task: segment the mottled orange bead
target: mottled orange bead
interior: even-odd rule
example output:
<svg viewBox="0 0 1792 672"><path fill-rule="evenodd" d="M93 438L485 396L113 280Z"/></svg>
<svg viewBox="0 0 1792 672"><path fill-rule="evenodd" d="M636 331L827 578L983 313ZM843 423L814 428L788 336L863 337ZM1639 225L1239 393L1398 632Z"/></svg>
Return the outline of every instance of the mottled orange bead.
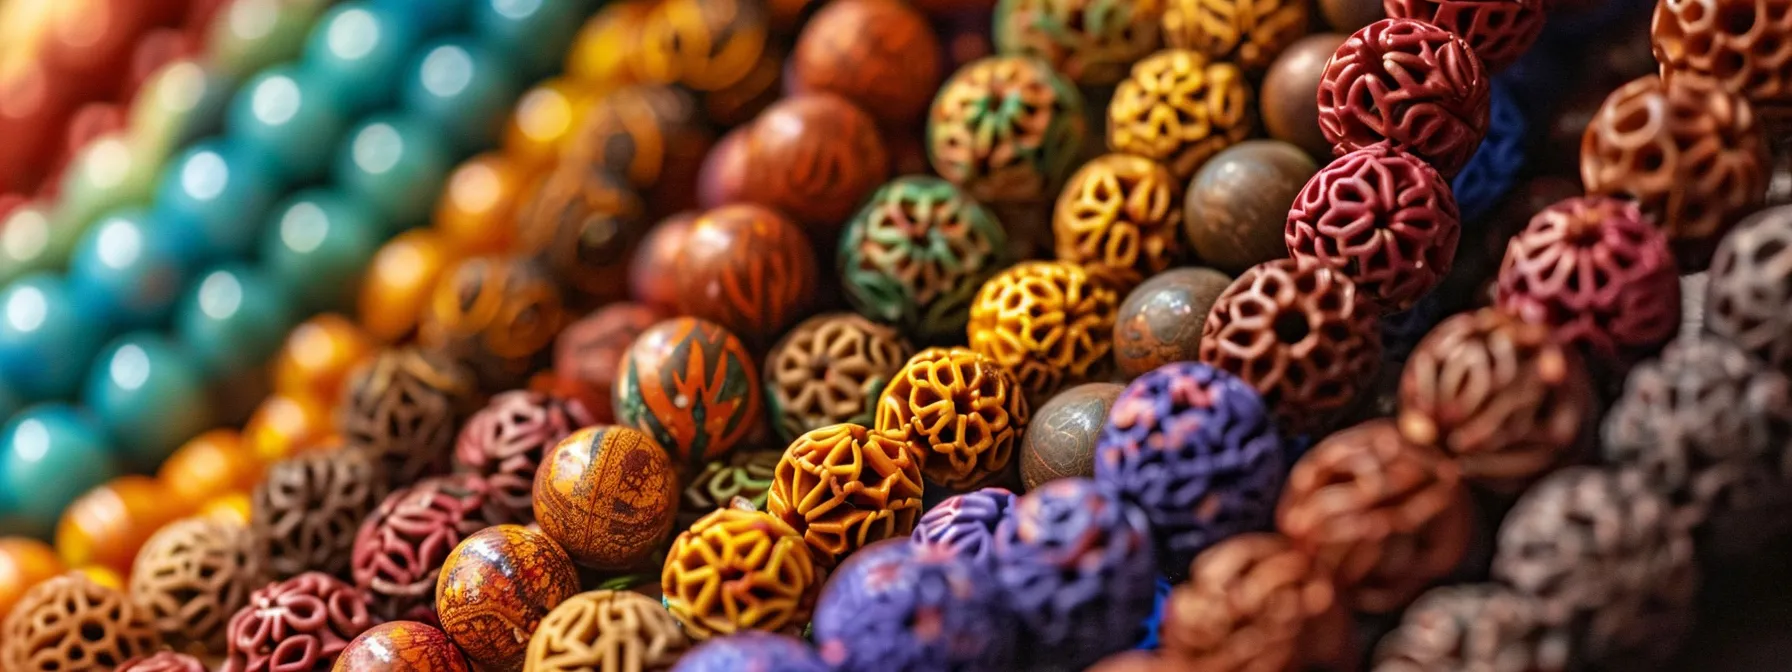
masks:
<svg viewBox="0 0 1792 672"><path fill-rule="evenodd" d="M400 340L413 331L437 281L454 256L445 238L439 233L429 229L414 229L394 237L377 252L363 280L359 302L359 317L361 323L373 337L388 342Z"/></svg>
<svg viewBox="0 0 1792 672"><path fill-rule="evenodd" d="M242 435L250 453L264 464L271 464L322 444L329 435L332 427L328 407L316 402L278 394L268 397L258 406L245 424Z"/></svg>
<svg viewBox="0 0 1792 672"><path fill-rule="evenodd" d="M745 174L744 198L785 212L816 236L833 236L867 196L888 179L888 154L873 117L846 99L830 92L795 96L776 103L756 119L746 141L751 169Z"/></svg>
<svg viewBox="0 0 1792 672"><path fill-rule="evenodd" d="M470 668L464 657L449 638L440 629L415 621L395 621L372 627L352 641L336 660L332 672L468 672Z"/></svg>
<svg viewBox="0 0 1792 672"><path fill-rule="evenodd" d="M805 314L807 304L814 296L818 273L816 257L807 237L794 223L769 208L741 203L705 212L692 226L677 267L680 312L716 322L749 343L764 345Z"/></svg>
<svg viewBox="0 0 1792 672"><path fill-rule="evenodd" d="M64 565L51 546L41 541L20 537L0 537L0 614L8 613L23 594L37 584L61 573L64 569Z"/></svg>
<svg viewBox="0 0 1792 672"><path fill-rule="evenodd" d="M923 14L898 0L837 0L820 9L804 28L791 57L789 87L794 91L836 93L861 106L888 128L909 128L923 117L942 80L941 44Z"/></svg>
<svg viewBox="0 0 1792 672"><path fill-rule="evenodd" d="M293 329L275 357L273 367L273 391L291 397L312 400L324 405L333 405L341 395L343 383L354 367L373 352L375 344L369 335L349 319L337 314L324 314L311 318Z"/></svg>
<svg viewBox="0 0 1792 672"><path fill-rule="evenodd" d="M158 470L157 477L183 513L196 512L216 497L249 490L260 480L263 464L247 447L237 431L229 429L218 429L203 434L190 440L171 455Z"/></svg>
<svg viewBox="0 0 1792 672"><path fill-rule="evenodd" d="M521 670L530 637L543 619L556 605L579 592L578 572L568 555L547 536L518 525L497 525L468 536L447 556L439 575L434 600L443 630L473 663L486 670Z"/></svg>
<svg viewBox="0 0 1792 672"><path fill-rule="evenodd" d="M551 166L592 102L592 91L573 80L561 78L546 81L535 86L520 97L506 126L503 148L505 155L518 166L540 171Z"/></svg>
<svg viewBox="0 0 1792 672"><path fill-rule="evenodd" d="M513 157L493 152L476 156L461 163L449 177L438 202L432 229L459 254L501 254L511 251L516 242L514 217L526 187L537 173Z"/></svg>
<svg viewBox="0 0 1792 672"><path fill-rule="evenodd" d="M544 533L557 542L578 563L598 569L619 570L637 567L662 545L671 531L678 505L678 479L668 454L648 435L627 427L603 426L581 429L548 450L535 477L533 505L536 520Z"/></svg>
<svg viewBox="0 0 1792 672"><path fill-rule="evenodd" d="M76 500L64 511L55 533L55 549L68 566L97 565L121 574L128 573L137 551L156 529L180 516L180 508L161 483L147 476L131 475L115 479L91 490Z"/></svg>

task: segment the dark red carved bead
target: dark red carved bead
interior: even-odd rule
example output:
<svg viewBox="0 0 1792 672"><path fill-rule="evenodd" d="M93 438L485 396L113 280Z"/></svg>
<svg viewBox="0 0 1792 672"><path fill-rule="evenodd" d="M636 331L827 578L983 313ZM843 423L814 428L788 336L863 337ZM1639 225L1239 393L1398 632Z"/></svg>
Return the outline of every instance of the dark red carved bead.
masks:
<svg viewBox="0 0 1792 672"><path fill-rule="evenodd" d="M488 524L516 523L526 524L534 521L532 506L534 478L546 451L577 429L597 423L581 401L528 391L513 391L495 396L486 407L471 417L463 427L456 444L454 459L456 470L476 474L486 481L490 496L482 497L484 510L481 516Z"/></svg>
<svg viewBox="0 0 1792 672"><path fill-rule="evenodd" d="M1524 55L1542 32L1545 16L1545 0L1383 0L1383 7L1389 17L1406 18L1427 22L1460 35L1481 59L1489 72L1499 72Z"/></svg>
<svg viewBox="0 0 1792 672"><path fill-rule="evenodd" d="M227 630L228 656L222 669L226 672L260 672L270 670L326 670L354 638L379 622L369 613L364 596L352 587L330 576L315 572L308 572L283 582L270 584L252 595L249 604L232 616Z"/></svg>
<svg viewBox="0 0 1792 672"><path fill-rule="evenodd" d="M1339 47L1325 67L1318 90L1319 126L1338 155L1386 140L1429 162L1447 176L1452 176L1470 159L1485 133L1490 115L1490 83L1480 59L1463 39L1442 28L1412 19L1382 19L1357 31Z"/></svg>
<svg viewBox="0 0 1792 672"><path fill-rule="evenodd" d="M489 525L481 513L491 491L485 481L474 474L458 474L432 478L391 494L361 526L353 549L352 568L357 588L365 593L371 608L382 620L409 619L433 621L434 593L440 569L450 551L467 536Z"/></svg>

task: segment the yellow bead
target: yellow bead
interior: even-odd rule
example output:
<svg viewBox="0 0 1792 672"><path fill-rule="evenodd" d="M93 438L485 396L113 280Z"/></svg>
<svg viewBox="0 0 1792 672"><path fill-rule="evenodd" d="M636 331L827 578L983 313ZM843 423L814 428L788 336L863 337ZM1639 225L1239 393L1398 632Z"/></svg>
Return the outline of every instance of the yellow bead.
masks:
<svg viewBox="0 0 1792 672"><path fill-rule="evenodd" d="M253 488L259 482L263 470L261 462L245 445L240 434L232 429L218 429L203 434L188 441L165 461L158 471L157 478L176 501L183 515L194 512L211 500L221 495Z"/></svg>
<svg viewBox="0 0 1792 672"><path fill-rule="evenodd" d="M455 256L440 233L430 229L413 229L392 239L376 254L363 282L359 304L359 315L362 326L375 338L387 342L399 341L413 331L439 277Z"/></svg>
<svg viewBox="0 0 1792 672"><path fill-rule="evenodd" d="M100 586L116 590L124 590L125 586L124 574L99 565L85 565L72 570L83 575L89 580Z"/></svg>
<svg viewBox="0 0 1792 672"><path fill-rule="evenodd" d="M182 507L160 482L147 476L132 475L117 478L84 494L65 510L55 532L55 547L66 565L78 567L92 565L110 569L121 575L127 574L139 548L162 525L180 516Z"/></svg>
<svg viewBox="0 0 1792 672"><path fill-rule="evenodd" d="M264 465L274 463L315 447L324 442L330 430L328 409L317 402L276 394L267 398L258 406L245 425L243 435L250 452Z"/></svg>
<svg viewBox="0 0 1792 672"><path fill-rule="evenodd" d="M552 166L562 147L577 128L590 104L589 90L569 80L556 78L536 86L521 97L507 126L504 141L504 150L512 160L533 170L544 170Z"/></svg>
<svg viewBox="0 0 1792 672"><path fill-rule="evenodd" d="M515 245L515 216L525 188L533 182L533 175L503 153L487 153L472 158L462 163L449 178L438 205L433 227L459 255L504 254L510 252Z"/></svg>
<svg viewBox="0 0 1792 672"><path fill-rule="evenodd" d="M370 336L350 320L338 314L323 314L308 320L292 330L273 361L274 392L291 397L310 400L327 407L333 406L341 393L343 383L351 369L374 352L375 344Z"/></svg>
<svg viewBox="0 0 1792 672"><path fill-rule="evenodd" d="M235 492L213 499L201 508L198 515L202 517L246 526L249 522L252 498L245 492Z"/></svg>
<svg viewBox="0 0 1792 672"><path fill-rule="evenodd" d="M44 542L24 537L0 537L0 614L6 614L23 594L38 583L61 573L65 566L52 547Z"/></svg>
<svg viewBox="0 0 1792 672"><path fill-rule="evenodd" d="M586 22L575 39L567 58L565 69L570 77L595 93L602 93L632 82L625 57L641 34L641 28L654 3L644 0L629 0L625 2L614 2Z"/></svg>

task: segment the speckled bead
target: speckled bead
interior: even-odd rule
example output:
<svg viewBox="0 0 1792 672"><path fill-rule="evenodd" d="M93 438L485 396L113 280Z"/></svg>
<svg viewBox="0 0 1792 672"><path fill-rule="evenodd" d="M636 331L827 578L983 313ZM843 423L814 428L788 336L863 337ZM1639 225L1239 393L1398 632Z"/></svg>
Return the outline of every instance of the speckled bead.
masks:
<svg viewBox="0 0 1792 672"><path fill-rule="evenodd" d="M435 591L435 605L444 631L475 666L491 669L521 669L530 636L553 608L580 591L576 569L568 555L548 537L518 525L496 525L470 535L450 553L443 565Z"/></svg>
<svg viewBox="0 0 1792 672"><path fill-rule="evenodd" d="M1231 282L1231 277L1208 268L1179 268L1155 275L1133 290L1120 306L1114 329L1114 356L1121 376L1135 377L1172 362L1191 361L1197 358L1202 326L1210 309Z"/></svg>
<svg viewBox="0 0 1792 672"><path fill-rule="evenodd" d="M886 540L863 549L832 574L815 608L815 639L821 658L840 669L872 669L898 671L950 669L1012 669L1017 646L1015 617L1003 603L1001 590L988 568L940 546L911 545L905 540Z"/></svg>
<svg viewBox="0 0 1792 672"><path fill-rule="evenodd" d="M1030 491L1049 481L1067 478L1089 478L1095 475L1094 457L1098 438L1115 400L1125 387L1112 383L1085 383L1060 392L1036 410L1022 439L1018 458L1023 486Z"/></svg>

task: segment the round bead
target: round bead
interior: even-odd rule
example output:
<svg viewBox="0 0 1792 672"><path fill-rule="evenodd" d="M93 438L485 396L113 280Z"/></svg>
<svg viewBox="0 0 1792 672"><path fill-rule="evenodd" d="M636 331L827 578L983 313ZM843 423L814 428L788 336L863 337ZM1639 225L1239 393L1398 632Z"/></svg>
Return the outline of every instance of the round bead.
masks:
<svg viewBox="0 0 1792 672"><path fill-rule="evenodd" d="M1067 384L1102 379L1111 371L1112 337L1119 300L1114 289L1076 264L1064 262L1022 262L986 281L971 309L968 330L970 347L1013 373L1030 399L1043 400Z"/></svg>
<svg viewBox="0 0 1792 672"><path fill-rule="evenodd" d="M817 564L828 569L863 546L876 541L909 536L921 511L922 482L920 468L906 444L892 435L852 424L838 424L808 432L797 438L784 453L777 466L766 509L801 534Z"/></svg>
<svg viewBox="0 0 1792 672"><path fill-rule="evenodd" d="M1001 53L1039 58L1081 86L1110 85L1124 78L1127 67L1161 47L1164 4L1161 0L1145 0L1123 3L1108 3L1097 0L1002 0L996 4L994 34L996 47Z"/></svg>
<svg viewBox="0 0 1792 672"><path fill-rule="evenodd" d="M382 114L365 119L347 133L338 150L333 176L343 192L368 205L385 220L392 231L407 229L422 223L428 215L450 170L453 153L446 137L438 133L420 118L408 115Z"/></svg>
<svg viewBox="0 0 1792 672"><path fill-rule="evenodd" d="M401 108L429 125L437 135L449 138L452 146L464 151L496 145L511 103L517 98L520 88L506 54L492 50L495 46L464 36L452 36L419 46L399 85Z"/></svg>
<svg viewBox="0 0 1792 672"><path fill-rule="evenodd" d="M842 97L829 93L806 93L787 98L772 105L755 120L744 142L753 167L745 175L742 197L786 213L817 237L831 236L868 194L888 179L889 157L873 118Z"/></svg>
<svg viewBox="0 0 1792 672"><path fill-rule="evenodd" d="M642 430L668 452L680 473L692 473L703 463L723 456L747 436L760 417L761 393L755 361L738 338L717 324L695 318L683 317L662 322L642 333L628 350L614 388L614 414L619 424Z"/></svg>
<svg viewBox="0 0 1792 672"><path fill-rule="evenodd" d="M269 280L289 290L300 307L309 311L345 309L353 303L355 283L344 280L358 275L369 266L384 237L385 226L365 204L335 191L314 190L302 192L275 206L261 242L261 260Z"/></svg>
<svg viewBox="0 0 1792 672"><path fill-rule="evenodd" d="M250 528L254 536L254 551L262 561L271 578L284 579L312 571L348 578L356 530L387 494L386 481L374 456L360 448L348 448L325 454L300 455L269 465L263 482L254 489Z"/></svg>
<svg viewBox="0 0 1792 672"><path fill-rule="evenodd" d="M469 535L489 525L482 513L488 503L490 488L477 474L459 474L427 479L389 494L360 526L353 542L351 569L356 587L363 593L373 614L382 621L406 618L431 619L438 576L448 553Z"/></svg>
<svg viewBox="0 0 1792 672"><path fill-rule="evenodd" d="M370 628L350 642L337 659L333 672L469 672L470 668L464 657L447 635L437 628L418 621L393 621Z"/></svg>
<svg viewBox="0 0 1792 672"><path fill-rule="evenodd" d="M1776 3L1765 0L1674 0L1656 4L1651 27L1653 54L1664 72L1696 74L1715 78L1722 88L1747 99L1764 113L1792 102L1792 77L1788 76L1788 51L1774 37L1792 32L1792 15L1785 14Z"/></svg>
<svg viewBox="0 0 1792 672"><path fill-rule="evenodd" d="M993 567L995 562L993 555L997 530L1010 515L1017 498L1011 491L997 487L988 487L946 498L927 512L918 522L910 541L916 546L927 545L945 548L978 564Z"/></svg>
<svg viewBox="0 0 1792 672"><path fill-rule="evenodd" d="M223 667L227 670L272 670L276 666L316 670L330 667L352 640L378 622L369 612L362 596L351 586L333 577L317 572L307 572L284 581L269 584L253 593L247 605L231 617L227 630L228 656Z"/></svg>
<svg viewBox="0 0 1792 672"><path fill-rule="evenodd" d="M154 629L150 627L146 610L134 603L122 590L97 584L79 573L72 572L44 581L25 593L4 619L0 649L0 667L12 672L53 672L77 669L112 669L129 660L156 650L161 645Z"/></svg>
<svg viewBox="0 0 1792 672"><path fill-rule="evenodd" d="M1242 70L1230 62L1212 62L1197 52L1175 49L1162 51L1138 62L1116 90L1107 110L1108 145L1116 151L1130 153L1159 161L1181 180L1189 177L1216 153L1247 138L1252 133L1254 96Z"/></svg>
<svg viewBox="0 0 1792 672"><path fill-rule="evenodd" d="M1183 209L1181 184L1164 165L1136 156L1115 153L1103 155L1086 163L1072 175L1058 199L1051 219L1057 259L1081 265L1092 275L1122 287L1134 287L1145 278L1164 270L1184 255L1180 232Z"/></svg>
<svg viewBox="0 0 1792 672"><path fill-rule="evenodd" d="M612 418L613 406L611 395L627 350L640 335L654 325L670 317L669 312L656 307L630 303L614 303L592 313L563 329L556 339L553 354L553 373L562 380L573 384L594 419L607 421Z"/></svg>
<svg viewBox="0 0 1792 672"><path fill-rule="evenodd" d="M441 617L442 628L473 664L483 668L520 669L529 639L552 608L579 592L577 570L565 552L546 536L517 525L498 525L476 532L457 545L442 567L435 595L437 613Z"/></svg>
<svg viewBox="0 0 1792 672"><path fill-rule="evenodd" d="M544 672L574 672L604 669L632 672L670 669L692 644L676 620L658 601L638 593L607 590L597 590L579 594L563 602L546 616L530 640L524 665L526 669Z"/></svg>
<svg viewBox="0 0 1792 672"><path fill-rule="evenodd" d="M556 2L541 0L480 0L473 3L471 20L472 34L483 44L508 60L519 75L538 76L552 69L569 46L582 21L592 10L594 3L583 0Z"/></svg>
<svg viewBox="0 0 1792 672"><path fill-rule="evenodd" d="M194 261L245 257L261 236L261 221L278 194L279 180L275 179L275 167L263 156L252 152L244 145L225 140L208 139L193 146L168 162L162 171L152 215L162 222L163 231L159 234L172 242L181 258Z"/></svg>
<svg viewBox="0 0 1792 672"><path fill-rule="evenodd" d="M532 180L533 174L522 162L514 158L514 152L480 154L461 163L448 177L433 217L433 227L451 247L462 255L509 253L516 245L515 216L525 188Z"/></svg>
<svg viewBox="0 0 1792 672"><path fill-rule="evenodd" d="M887 384L906 362L913 351L894 330L849 313L830 313L811 318L794 327L767 355L764 374L767 404L773 427L786 442L807 432L840 423L873 424L875 402Z"/></svg>
<svg viewBox="0 0 1792 672"><path fill-rule="evenodd" d="M67 565L73 567L99 567L121 574L128 574L137 551L156 530L180 514L164 487L153 478L137 475L127 475L109 481L88 491L68 505L57 524L55 542L58 553Z"/></svg>
<svg viewBox="0 0 1792 672"><path fill-rule="evenodd" d="M261 479L263 468L256 456L247 449L238 433L228 429L216 429L199 435L189 440L162 462L156 473L158 480L183 511L197 511L213 499L235 493L249 492Z"/></svg>
<svg viewBox="0 0 1792 672"><path fill-rule="evenodd" d="M391 12L405 22L428 34L447 32L463 28L473 13L473 8L476 4L490 0L371 0L371 5Z"/></svg>
<svg viewBox="0 0 1792 672"><path fill-rule="evenodd" d="M601 94L632 80L634 76L630 69L630 61L635 55L636 48L616 48L620 45L636 45L647 16L657 3L646 0L625 0L607 3L582 25L565 57L564 68L566 74L581 85Z"/></svg>
<svg viewBox="0 0 1792 672"><path fill-rule="evenodd" d="M1014 669L1017 624L988 568L939 546L912 546L903 539L873 543L847 561L831 576L816 605L814 636L822 659L840 669Z"/></svg>
<svg viewBox="0 0 1792 672"><path fill-rule="evenodd" d="M327 439L333 429L330 404L303 397L292 397L276 393L265 398L254 409L243 427L243 440L250 454L264 464L270 464L318 447L320 443Z"/></svg>
<svg viewBox="0 0 1792 672"><path fill-rule="evenodd" d="M659 217L696 206L695 190L702 164L713 143L695 99L685 91L667 86L637 86L620 89L599 98L572 132L564 151L565 159L591 171L604 172L624 179L629 186L641 193Z"/></svg>
<svg viewBox="0 0 1792 672"><path fill-rule="evenodd" d="M1038 59L1006 56L985 58L963 66L948 79L933 102L928 119L928 157L936 172L980 201L992 203L1024 202L1048 197L1075 166L1087 131L1082 96L1071 82Z"/></svg>
<svg viewBox="0 0 1792 672"><path fill-rule="evenodd" d="M463 418L476 409L474 378L456 363L429 351L409 347L384 351L356 370L336 411L338 430L348 444L368 448L384 466L385 477L395 484L411 483L422 476L446 472L455 435Z"/></svg>
<svg viewBox="0 0 1792 672"><path fill-rule="evenodd" d="M267 158L283 180L278 184L302 184L314 181L324 173L334 155L336 143L346 125L344 103L331 98L331 83L317 72L290 65L282 65L263 71L244 84L232 101L225 119L226 132L243 152Z"/></svg>
<svg viewBox="0 0 1792 672"><path fill-rule="evenodd" d="M359 322L374 339L389 342L401 340L412 332L433 291L438 279L455 256L446 239L430 229L413 229L391 239L376 252L361 283L357 311Z"/></svg>
<svg viewBox="0 0 1792 672"><path fill-rule="evenodd" d="M1113 332L1115 358L1120 374L1130 379L1169 363L1197 359L1202 326L1210 309L1232 281L1225 274L1206 268L1179 268L1153 276L1131 292L1119 308Z"/></svg>
<svg viewBox="0 0 1792 672"><path fill-rule="evenodd" d="M1719 245L1711 269L1704 299L1706 329L1739 345L1773 367L1792 376L1792 312L1783 309L1792 303L1792 286L1786 282L1792 275L1792 207L1781 206L1762 211L1744 220Z"/></svg>
<svg viewBox="0 0 1792 672"><path fill-rule="evenodd" d="M1347 39L1345 35L1333 33L1321 33L1302 38L1291 45L1272 63L1265 75L1260 90L1261 114L1265 131L1272 138L1293 144L1314 157L1329 158L1332 152L1331 144L1319 127L1317 93L1329 59Z"/></svg>
<svg viewBox="0 0 1792 672"><path fill-rule="evenodd" d="M170 651L164 651L147 656L139 657L128 661L118 668L116 672L207 672L205 665L196 657Z"/></svg>
<svg viewBox="0 0 1792 672"><path fill-rule="evenodd" d="M328 85L330 94L347 114L356 115L381 107L394 100L398 81L424 31L404 16L372 3L360 2L336 6L320 19L310 33L303 57L304 68Z"/></svg>
<svg viewBox="0 0 1792 672"><path fill-rule="evenodd" d="M101 425L86 412L61 404L44 404L28 408L11 418L0 435L0 497L0 532L48 538L61 512L81 494L118 474L120 469Z"/></svg>
<svg viewBox="0 0 1792 672"><path fill-rule="evenodd" d="M789 89L800 92L828 92L838 94L876 117L881 125L891 128L908 128L922 119L941 82L941 44L923 15L895 0L848 0L826 4L809 19L796 43L789 66ZM859 157L854 161L868 161L868 157Z"/></svg>
<svg viewBox="0 0 1792 672"><path fill-rule="evenodd" d="M70 255L67 285L78 302L118 327L140 327L161 323L169 315L193 269L167 237L161 235L161 227L142 210L113 211L96 221L81 238Z"/></svg>
<svg viewBox="0 0 1792 672"><path fill-rule="evenodd" d="M648 12L634 37L639 42L628 57L633 75L643 81L657 83L677 83L701 92L725 91L749 76L769 45L768 15L762 3L730 1L715 3L698 0L671 0L656 5Z"/></svg>
<svg viewBox="0 0 1792 672"><path fill-rule="evenodd" d="M1418 20L1436 26L1461 37L1481 60L1488 72L1496 73L1505 69L1526 53L1542 32L1547 0L1508 0L1500 2L1485 3L1462 0L1382 0L1387 17Z"/></svg>
<svg viewBox="0 0 1792 672"><path fill-rule="evenodd" d="M229 617L248 604L250 593L265 581L260 560L253 551L252 536L244 526L210 519L188 518L164 526L143 544L128 575L131 599L146 612L151 624L172 647L195 654L220 653L226 651L226 627Z"/></svg>
<svg viewBox="0 0 1792 672"><path fill-rule="evenodd" d="M637 567L659 548L671 530L678 505L678 479L666 451L644 433L627 427L601 426L580 429L546 451L535 479L533 509L537 525L579 564L602 570L622 570Z"/></svg>
<svg viewBox="0 0 1792 672"><path fill-rule="evenodd" d="M628 265L628 282L631 297L634 301L668 312L676 309L678 299L676 265L683 252L685 240L699 213L688 211L667 218L654 225L639 244Z"/></svg>
<svg viewBox="0 0 1792 672"><path fill-rule="evenodd" d="M65 567L51 546L37 539L9 536L0 538L0 614L10 613L13 607L27 591L64 571Z"/></svg>
<svg viewBox="0 0 1792 672"><path fill-rule="evenodd" d="M908 441L921 458L923 472L929 480L954 490L970 489L1006 474L1028 420L1030 405L1015 376L988 357L966 348L929 348L911 357L879 396L875 428L880 432L891 432Z"/></svg>
<svg viewBox="0 0 1792 672"><path fill-rule="evenodd" d="M725 508L704 516L677 537L668 552L660 581L666 605L692 639L699 641L749 630L776 632L795 630L808 622L822 579L800 534L773 515L762 512Z"/></svg>
<svg viewBox="0 0 1792 672"><path fill-rule="evenodd" d="M1318 124L1337 155L1385 141L1428 162L1446 176L1453 176L1472 156L1488 126L1490 82L1480 59L1462 38L1442 28L1414 19L1394 18L1377 21L1350 35L1325 66L1318 91Z"/></svg>
<svg viewBox="0 0 1792 672"><path fill-rule="evenodd" d="M693 224L677 266L679 306L682 313L714 322L758 345L769 342L803 315L817 284L817 263L810 242L796 225L773 210L756 205L745 204L722 207L702 214Z"/></svg>
<svg viewBox="0 0 1792 672"><path fill-rule="evenodd" d="M518 387L533 369L537 356L549 346L568 318L558 286L533 264L508 258L476 257L462 261L443 275L419 323L418 343L423 347L437 350L466 365L473 372L483 390L499 390Z"/></svg>
<svg viewBox="0 0 1792 672"><path fill-rule="evenodd" d="M490 491L484 502L483 519L489 522L527 524L536 522L532 504L536 475L546 453L577 429L595 424L583 403L526 391L510 391L495 396L487 406L471 416L463 426L455 445L454 464L456 470L476 474L486 482Z"/></svg>
<svg viewBox="0 0 1792 672"><path fill-rule="evenodd" d="M214 419L205 376L190 352L151 333L139 332L116 339L95 361L82 401L94 412L112 436L114 446L127 466L144 471L163 462L182 442L204 430Z"/></svg>
<svg viewBox="0 0 1792 672"><path fill-rule="evenodd" d="M753 510L765 510L776 467L782 457L782 451L768 450L741 450L733 453L724 460L711 461L704 466L703 470L689 479L682 492L680 512L674 528L683 529L702 517L720 508L735 506L737 498L751 505Z"/></svg>
<svg viewBox="0 0 1792 672"><path fill-rule="evenodd" d="M277 285L274 279L258 269L233 263L197 274L191 291L176 308L174 332L179 342L204 372L215 377L231 376L263 365L277 350L285 334L298 320L289 288Z"/></svg>
<svg viewBox="0 0 1792 672"><path fill-rule="evenodd" d="M0 374L12 390L27 400L71 397L79 389L82 376L103 344L106 330L96 315L83 304L76 302L74 292L61 278L46 274L34 274L9 282L0 293Z"/></svg>
<svg viewBox="0 0 1792 672"><path fill-rule="evenodd" d="M1086 383L1068 389L1056 395L1036 410L1022 439L1019 458L1021 479L1026 489L1030 491L1049 481L1070 478L1089 478L1095 475L1094 456L1098 439L1114 402L1125 387L1111 383Z"/></svg>
<svg viewBox="0 0 1792 672"><path fill-rule="evenodd" d="M1167 655L1204 669L1241 670L1257 668L1285 670L1315 667L1349 667L1355 664L1351 620L1326 569L1277 534L1249 533L1226 539L1199 555L1188 569L1190 579L1173 590L1163 606L1162 647Z"/></svg>
<svg viewBox="0 0 1792 672"><path fill-rule="evenodd" d="M9 214L0 217L0 279L9 282L35 272L52 270L61 261L69 258L78 240L78 227L52 226L50 205L35 200L18 206Z"/></svg>
<svg viewBox="0 0 1792 672"><path fill-rule="evenodd" d="M704 160L699 170L697 193L699 205L705 208L714 208L744 200L745 183L749 167L748 138L752 126L744 126L736 128L720 138Z"/></svg>
<svg viewBox="0 0 1792 672"><path fill-rule="evenodd" d="M1163 16L1163 36L1169 47L1194 51L1213 60L1231 62L1252 73L1261 74L1280 53L1306 34L1310 22L1311 0L1167 0Z"/></svg>
<svg viewBox="0 0 1792 672"><path fill-rule="evenodd" d="M932 176L900 177L879 189L847 224L839 244L839 265L845 295L861 314L873 319L896 324L904 333L916 339L929 342L956 336L965 329L972 300L986 279L1007 265L1009 244L1005 231L989 212L950 183Z"/></svg>
<svg viewBox="0 0 1792 672"><path fill-rule="evenodd" d="M783 672L827 672L835 668L825 662L803 641L790 636L750 630L745 630L723 637L717 637L693 649L680 658L672 672L726 672L761 669Z"/></svg>
<svg viewBox="0 0 1792 672"><path fill-rule="evenodd" d="M196 517L224 522L235 526L247 528L251 518L252 500L248 494L241 492L236 492L217 497L197 509Z"/></svg>
<svg viewBox="0 0 1792 672"><path fill-rule="evenodd" d="M517 215L518 252L538 259L557 282L586 303L603 303L624 297L627 290L627 260L645 231L644 206L640 198L617 178L606 172L568 163L561 165L542 181Z"/></svg>
<svg viewBox="0 0 1792 672"><path fill-rule="evenodd" d="M367 334L356 324L337 314L322 314L301 323L288 334L272 365L274 391L296 398L310 399L330 407L341 397L345 380L354 367L372 355L374 344Z"/></svg>
<svg viewBox="0 0 1792 672"><path fill-rule="evenodd" d="M1423 670L1466 669L1512 665L1514 669L1553 670L1569 669L1570 644L1561 632L1545 628L1540 621L1540 608L1535 600L1493 583L1438 587L1427 591L1407 609L1398 628L1384 636L1375 652L1376 668L1398 672Z"/></svg>

